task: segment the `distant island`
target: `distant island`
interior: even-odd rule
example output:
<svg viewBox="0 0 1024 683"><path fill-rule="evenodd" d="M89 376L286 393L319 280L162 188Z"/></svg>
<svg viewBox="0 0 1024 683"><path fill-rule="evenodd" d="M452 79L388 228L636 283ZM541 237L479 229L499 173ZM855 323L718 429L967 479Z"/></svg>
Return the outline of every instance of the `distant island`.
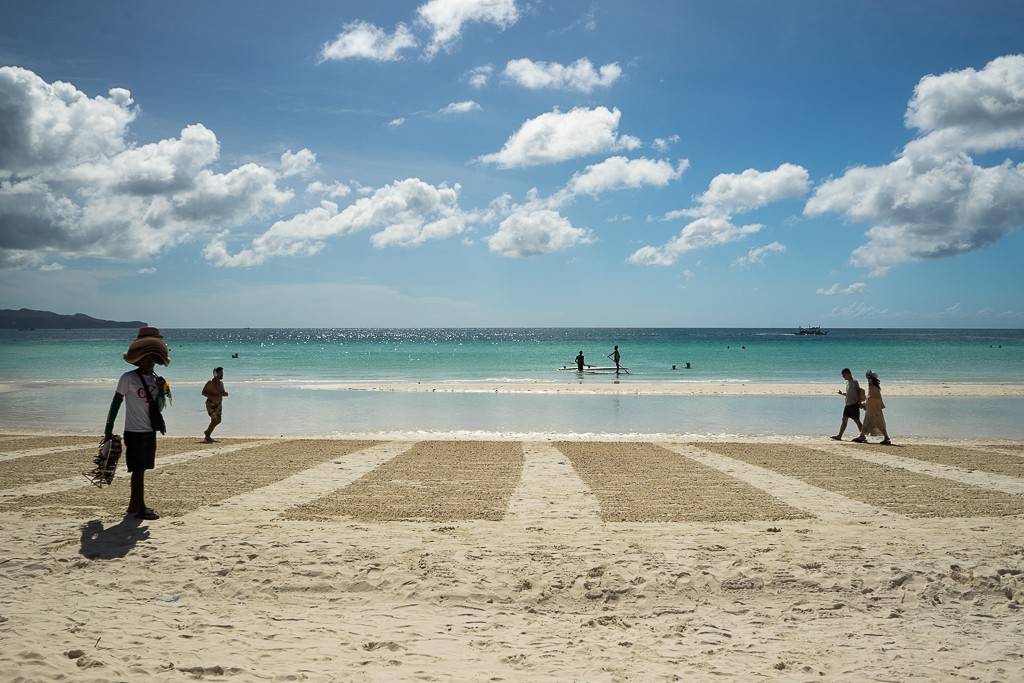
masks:
<svg viewBox="0 0 1024 683"><path fill-rule="evenodd" d="M146 327L146 323L142 321L122 321L102 320L80 313L68 315L22 308L18 310L8 309L0 309L0 329L84 329L107 328L133 328Z"/></svg>

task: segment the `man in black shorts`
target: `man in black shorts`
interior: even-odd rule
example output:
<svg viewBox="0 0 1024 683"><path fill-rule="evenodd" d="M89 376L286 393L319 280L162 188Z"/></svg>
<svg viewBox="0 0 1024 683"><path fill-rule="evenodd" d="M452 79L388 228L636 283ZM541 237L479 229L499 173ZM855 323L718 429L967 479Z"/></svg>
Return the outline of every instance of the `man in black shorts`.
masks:
<svg viewBox="0 0 1024 683"><path fill-rule="evenodd" d="M861 421L859 417L860 411L860 389L859 384L853 377L849 368L844 368L841 373L846 382L846 391L839 390L839 394L844 395L846 399L842 420L841 427L838 434L831 437L834 440L841 441L849 420L852 419L857 426L859 432L863 429Z"/></svg>
<svg viewBox="0 0 1024 683"><path fill-rule="evenodd" d="M108 414L104 432L108 438L112 435L114 423L122 402L126 406L124 439L126 468L131 474L131 490L127 513L146 520L154 520L160 518L156 512L146 506L144 496L144 472L155 468L156 440L156 430L163 431L163 420L158 410L151 412L151 406L158 407L171 394L166 382L154 373L155 364L170 365L169 352L157 328L145 327L139 330L138 338L133 342L124 356L125 361L136 366L135 370L124 373L119 380Z"/></svg>

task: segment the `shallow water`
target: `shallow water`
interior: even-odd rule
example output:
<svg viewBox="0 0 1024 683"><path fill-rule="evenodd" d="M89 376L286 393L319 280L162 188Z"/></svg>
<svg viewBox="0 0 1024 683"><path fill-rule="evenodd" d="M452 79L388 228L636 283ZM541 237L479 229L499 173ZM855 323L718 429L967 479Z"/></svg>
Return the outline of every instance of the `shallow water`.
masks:
<svg viewBox="0 0 1024 683"><path fill-rule="evenodd" d="M218 435L272 436L333 435L356 433L548 434L641 435L768 435L834 434L838 430L843 402L835 397L743 396L677 396L622 394L544 394L323 391L254 384L229 385L230 397L224 402L224 423L216 430ZM924 398L900 397L887 400L886 416L892 437L927 437L1024 439L1020 416L1024 410L1023 398ZM0 394L0 429L101 431L114 388L98 385L43 385ZM180 386L173 405L165 413L170 435L200 435L208 424L198 384ZM846 436L854 436L852 423Z"/></svg>
<svg viewBox="0 0 1024 683"><path fill-rule="evenodd" d="M386 392L329 390L330 384L417 383L467 384L568 382L589 385L671 384L694 382L799 383L842 385L839 370L848 365L859 378L870 367L887 383L1024 383L1024 330L878 330L838 329L817 337L797 336L792 329L550 329L163 329L173 363L160 371L172 385L176 402L166 416L175 434L201 433L207 424L200 388L215 366L224 366L229 397L225 403L225 420L217 434L284 435L390 432L612 434L835 434L842 407L836 397L615 395ZM120 357L136 333L135 329L0 331L0 428L101 431L117 376L130 368ZM893 435L1022 438L1020 398L902 398L887 400L886 416ZM614 344L619 345L628 374L584 375L558 370L583 349L589 363L605 365Z"/></svg>

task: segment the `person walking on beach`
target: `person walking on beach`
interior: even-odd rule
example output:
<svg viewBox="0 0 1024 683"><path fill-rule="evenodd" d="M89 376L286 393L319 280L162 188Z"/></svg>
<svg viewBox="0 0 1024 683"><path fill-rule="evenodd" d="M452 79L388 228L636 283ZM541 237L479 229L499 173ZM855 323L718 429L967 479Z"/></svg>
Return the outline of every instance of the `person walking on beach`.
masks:
<svg viewBox="0 0 1024 683"><path fill-rule="evenodd" d="M578 372L584 372L584 362L585 364L584 355L581 349L575 359L576 365L577 363Z"/></svg>
<svg viewBox="0 0 1024 683"><path fill-rule="evenodd" d="M615 364L617 374L620 370L620 362L621 358L619 350L617 345L615 345L612 354L609 354L609 358L611 358Z"/></svg>
<svg viewBox="0 0 1024 683"><path fill-rule="evenodd" d="M145 505L144 488L144 472L155 468L156 432L166 433L161 408L165 400L170 398L170 390L165 380L154 373L154 365L170 366L169 351L159 330L153 327L144 327L139 329L137 338L123 356L125 361L136 366L135 370L126 372L120 377L110 406L104 431L106 439L112 438L114 424L122 402L126 405L123 439L127 470L131 473L129 502L126 513L145 520L159 520L159 515Z"/></svg>
<svg viewBox="0 0 1024 683"><path fill-rule="evenodd" d="M206 410L211 419L210 424L204 434L204 443L214 443L212 432L222 422L222 400L229 395L225 388L223 381L223 367L218 367L213 370L213 378L204 385L202 394L206 399Z"/></svg>
<svg viewBox="0 0 1024 683"><path fill-rule="evenodd" d="M865 375L868 382L867 399L865 405L865 415L860 435L851 441L859 443L866 443L866 435L883 435L882 445L892 445L889 437L883 412L885 406L882 397L878 375L869 369Z"/></svg>
<svg viewBox="0 0 1024 683"><path fill-rule="evenodd" d="M859 395L861 390L858 383L853 377L849 368L844 368L841 373L846 382L846 391L839 390L838 393L846 397L845 405L840 429L838 434L831 437L834 440L841 441L849 420L852 419L858 428L862 430L863 426L859 418L860 404L861 400Z"/></svg>

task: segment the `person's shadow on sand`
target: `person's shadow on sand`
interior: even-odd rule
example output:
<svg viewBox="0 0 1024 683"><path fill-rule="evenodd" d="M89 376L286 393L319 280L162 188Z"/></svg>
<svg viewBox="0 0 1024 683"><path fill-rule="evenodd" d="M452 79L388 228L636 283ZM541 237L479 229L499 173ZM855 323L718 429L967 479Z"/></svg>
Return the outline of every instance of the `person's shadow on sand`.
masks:
<svg viewBox="0 0 1024 683"><path fill-rule="evenodd" d="M146 541L149 537L149 528L140 526L143 521L133 515L129 515L116 525L105 528L101 520L95 519L81 525L81 541L80 554L89 559L116 559L125 557L140 541Z"/></svg>

